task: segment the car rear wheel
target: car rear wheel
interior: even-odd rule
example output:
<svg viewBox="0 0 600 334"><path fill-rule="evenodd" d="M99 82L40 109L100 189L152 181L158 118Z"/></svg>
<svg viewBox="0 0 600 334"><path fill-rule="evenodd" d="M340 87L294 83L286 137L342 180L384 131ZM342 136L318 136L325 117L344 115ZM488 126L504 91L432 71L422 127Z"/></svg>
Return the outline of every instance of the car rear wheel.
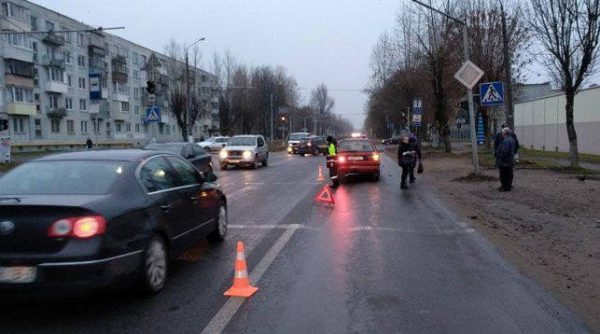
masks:
<svg viewBox="0 0 600 334"><path fill-rule="evenodd" d="M259 160L258 155L255 155L254 164L253 162L252 168L254 169L258 169L259 165Z"/></svg>
<svg viewBox="0 0 600 334"><path fill-rule="evenodd" d="M145 293L152 294L159 293L164 287L167 279L168 269L168 261L166 245L163 239L159 236L154 236L151 240L148 246L144 252L143 260L141 264L141 286Z"/></svg>
<svg viewBox="0 0 600 334"><path fill-rule="evenodd" d="M267 167L268 165L268 153L267 155L263 161L262 160L262 165L263 167Z"/></svg>
<svg viewBox="0 0 600 334"><path fill-rule="evenodd" d="M374 182L378 182L380 178L380 173L376 173L371 176L371 180Z"/></svg>
<svg viewBox="0 0 600 334"><path fill-rule="evenodd" d="M226 204L223 202L221 202L219 208L217 220L217 226L215 230L209 235L209 240L216 242L222 242L225 238L227 233L228 223L228 214Z"/></svg>

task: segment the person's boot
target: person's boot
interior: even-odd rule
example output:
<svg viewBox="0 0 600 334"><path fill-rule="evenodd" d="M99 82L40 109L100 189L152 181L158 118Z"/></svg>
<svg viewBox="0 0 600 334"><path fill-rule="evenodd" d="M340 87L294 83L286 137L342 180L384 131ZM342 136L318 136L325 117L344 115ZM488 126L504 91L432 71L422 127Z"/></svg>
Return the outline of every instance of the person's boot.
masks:
<svg viewBox="0 0 600 334"><path fill-rule="evenodd" d="M417 178L412 177L411 179L410 177L409 183L411 183L411 184L415 183L416 179Z"/></svg>
<svg viewBox="0 0 600 334"><path fill-rule="evenodd" d="M405 182L402 182L400 188L403 189L408 189L408 187Z"/></svg>

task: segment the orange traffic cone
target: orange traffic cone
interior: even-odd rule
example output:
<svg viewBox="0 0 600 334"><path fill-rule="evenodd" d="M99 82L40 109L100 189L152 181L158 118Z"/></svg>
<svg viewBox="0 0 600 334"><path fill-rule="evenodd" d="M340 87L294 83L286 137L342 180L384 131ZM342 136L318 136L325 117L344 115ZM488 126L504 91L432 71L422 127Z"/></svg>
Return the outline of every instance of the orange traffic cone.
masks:
<svg viewBox="0 0 600 334"><path fill-rule="evenodd" d="M324 180L323 172L322 167L323 166L319 166L318 172L318 176L317 181L319 182L323 182Z"/></svg>
<svg viewBox="0 0 600 334"><path fill-rule="evenodd" d="M246 263L244 245L242 241L238 241L237 246L237 252L235 266L235 270L233 286L223 294L226 296L243 297L249 297L255 293L258 289L250 284Z"/></svg>

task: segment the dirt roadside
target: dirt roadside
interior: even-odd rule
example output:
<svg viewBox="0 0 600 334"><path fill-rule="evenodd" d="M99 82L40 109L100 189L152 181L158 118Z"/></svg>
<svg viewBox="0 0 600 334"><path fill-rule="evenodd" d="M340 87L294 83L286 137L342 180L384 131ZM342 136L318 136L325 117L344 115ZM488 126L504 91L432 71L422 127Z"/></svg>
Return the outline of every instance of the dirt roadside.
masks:
<svg viewBox="0 0 600 334"><path fill-rule="evenodd" d="M542 169L519 169L515 171L514 191L506 193L498 191L497 169L482 169L485 175L492 177L491 181L473 181L464 178L473 170L468 152L451 157L436 151L425 150L424 160L425 172L422 177L426 183L432 186L443 201L456 212L472 222L473 226L498 248L501 254L512 263L526 276L537 281L586 322L593 332L600 333L600 178L592 177L582 181L575 176ZM392 151L387 153L396 156Z"/></svg>

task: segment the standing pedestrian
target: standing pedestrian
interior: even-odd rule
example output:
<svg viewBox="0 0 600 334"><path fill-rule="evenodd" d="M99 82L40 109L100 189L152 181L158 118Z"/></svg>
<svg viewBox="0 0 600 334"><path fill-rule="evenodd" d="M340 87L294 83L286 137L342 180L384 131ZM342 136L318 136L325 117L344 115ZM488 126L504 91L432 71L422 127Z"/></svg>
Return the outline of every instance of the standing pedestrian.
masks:
<svg viewBox="0 0 600 334"><path fill-rule="evenodd" d="M87 138L86 143L87 150L92 150L93 146L93 142L92 142L91 138Z"/></svg>
<svg viewBox="0 0 600 334"><path fill-rule="evenodd" d="M512 185L514 173L515 154L516 144L515 140L511 135L512 131L508 128L504 128L501 133L503 140L500 142L496 151L496 165L499 169L499 176L501 184L499 191L511 191L513 187Z"/></svg>
<svg viewBox="0 0 600 334"><path fill-rule="evenodd" d="M328 144L328 153L326 158L327 162L327 166L329 170L329 174L331 179L332 179L333 185L335 187L339 184L337 178L337 173L335 169L335 165L334 161L337 153L337 141L331 136L327 136L326 140Z"/></svg>
<svg viewBox="0 0 600 334"><path fill-rule="evenodd" d="M406 182L409 175L414 175L414 170L416 163L417 149L418 149L416 140L411 142L409 136L405 134L402 136L400 144L398 150L398 165L402 168L401 185L401 189L408 189Z"/></svg>
<svg viewBox="0 0 600 334"><path fill-rule="evenodd" d="M501 130L496 134L494 142L494 155L496 158L497 154L497 151L500 145L500 144L503 140L502 130L508 127L504 122L501 126ZM514 139L515 143L515 161L518 161L519 158L518 153L520 147L518 139L513 129L511 129L511 137Z"/></svg>
<svg viewBox="0 0 600 334"><path fill-rule="evenodd" d="M413 184L416 180L414 173L414 171L417 166L417 161L418 159L419 171L417 172L422 173L423 166L422 165L422 154L421 145L419 141L415 135L411 133L410 135L409 133L409 143L411 143L415 144L415 148L416 156L412 168L410 169L409 182L409 183Z"/></svg>

